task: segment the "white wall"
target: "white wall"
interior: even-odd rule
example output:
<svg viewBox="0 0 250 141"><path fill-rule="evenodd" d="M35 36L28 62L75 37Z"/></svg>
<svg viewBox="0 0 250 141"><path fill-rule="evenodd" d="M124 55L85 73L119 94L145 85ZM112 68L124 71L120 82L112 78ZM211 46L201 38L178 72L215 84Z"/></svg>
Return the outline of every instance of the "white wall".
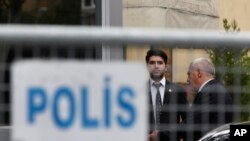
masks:
<svg viewBox="0 0 250 141"><path fill-rule="evenodd" d="M145 27L168 28L172 28L185 29L189 28L206 29L218 29L219 27L218 2L215 0L123 0L123 26L130 27ZM186 82L186 75L187 67L191 61L195 58L200 57L207 57L206 51L202 50L176 49L173 49L172 54L172 79L173 82ZM145 58L140 59L138 57L143 57L140 51L145 52L145 48L131 49L133 48L127 50L128 61L131 53L132 54L134 58L141 60ZM137 57L134 57L137 53ZM136 53L133 51L137 51Z"/></svg>

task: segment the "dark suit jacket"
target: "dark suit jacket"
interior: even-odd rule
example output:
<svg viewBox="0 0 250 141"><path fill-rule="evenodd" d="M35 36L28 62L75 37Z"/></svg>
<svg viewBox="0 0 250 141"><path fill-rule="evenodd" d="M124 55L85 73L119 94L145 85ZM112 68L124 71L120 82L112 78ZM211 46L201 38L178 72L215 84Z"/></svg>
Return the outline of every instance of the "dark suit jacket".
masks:
<svg viewBox="0 0 250 141"><path fill-rule="evenodd" d="M166 81L164 97L162 110L160 118L160 123L161 125L158 138L159 138L159 141L167 141L168 139L168 133L167 131L171 130L175 130L176 124L180 123L182 118L183 121L186 117L186 112L188 107L187 103L188 104L185 91L183 88L168 81ZM150 89L149 90L149 111L150 111L149 115L150 129L150 133L154 130L154 126L155 122L154 115L152 100ZM177 141L177 139L173 139L176 141ZM173 137L177 137L177 135ZM173 127L170 126L173 125Z"/></svg>
<svg viewBox="0 0 250 141"><path fill-rule="evenodd" d="M228 111L226 108L232 104L232 101L230 96L227 92L225 88L222 84L215 80L212 80L208 82L196 96L193 102L193 104L191 110L187 115L188 117L186 121L184 121L188 124L190 124L194 123L193 129L198 128L198 130L192 131L190 129L187 135L193 135L194 139L190 139L193 141L198 140L203 134L212 129L220 125L227 123L232 122L233 114L233 113ZM204 129L203 131L201 130Z"/></svg>

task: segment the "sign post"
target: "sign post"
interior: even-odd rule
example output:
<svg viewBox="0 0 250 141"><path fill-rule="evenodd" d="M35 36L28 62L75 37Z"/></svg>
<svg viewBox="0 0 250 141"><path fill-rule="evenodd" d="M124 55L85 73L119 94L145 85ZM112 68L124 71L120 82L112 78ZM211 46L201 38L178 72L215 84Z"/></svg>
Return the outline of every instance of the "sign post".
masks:
<svg viewBox="0 0 250 141"><path fill-rule="evenodd" d="M147 140L147 89L146 87L147 77L146 69L143 63L113 63L91 62L69 61L51 61L31 60L16 62L12 67L12 121L13 125L12 140L16 141L20 140L25 141L73 141L112 141L143 141Z"/></svg>

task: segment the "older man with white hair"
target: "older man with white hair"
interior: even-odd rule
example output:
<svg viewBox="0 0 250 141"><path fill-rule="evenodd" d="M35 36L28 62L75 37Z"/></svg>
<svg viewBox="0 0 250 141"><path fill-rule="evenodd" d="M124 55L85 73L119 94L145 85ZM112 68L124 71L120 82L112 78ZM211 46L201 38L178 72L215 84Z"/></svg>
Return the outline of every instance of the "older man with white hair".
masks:
<svg viewBox="0 0 250 141"><path fill-rule="evenodd" d="M232 122L232 118L233 114L229 111L229 107L232 103L231 98L224 86L224 85L219 82L215 79L215 69L213 64L206 58L197 58L190 64L189 69L187 74L188 78L187 80L190 85L195 91L197 93L193 102L191 110L186 121L187 125L191 125L192 129L188 133L189 139L192 138L191 140L197 140L206 132L222 124Z"/></svg>

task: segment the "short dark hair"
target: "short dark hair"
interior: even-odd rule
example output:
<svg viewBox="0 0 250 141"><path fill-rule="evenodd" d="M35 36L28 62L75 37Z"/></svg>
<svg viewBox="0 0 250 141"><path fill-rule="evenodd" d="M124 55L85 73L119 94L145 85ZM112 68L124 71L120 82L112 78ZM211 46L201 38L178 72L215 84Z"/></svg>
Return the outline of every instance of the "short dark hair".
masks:
<svg viewBox="0 0 250 141"><path fill-rule="evenodd" d="M167 60L168 58L165 52L159 49L155 49L151 48L152 49L148 50L147 54L145 60L146 58L146 63L150 62L149 61L149 58L153 56L158 56L162 58L164 60L165 64L167 64Z"/></svg>

